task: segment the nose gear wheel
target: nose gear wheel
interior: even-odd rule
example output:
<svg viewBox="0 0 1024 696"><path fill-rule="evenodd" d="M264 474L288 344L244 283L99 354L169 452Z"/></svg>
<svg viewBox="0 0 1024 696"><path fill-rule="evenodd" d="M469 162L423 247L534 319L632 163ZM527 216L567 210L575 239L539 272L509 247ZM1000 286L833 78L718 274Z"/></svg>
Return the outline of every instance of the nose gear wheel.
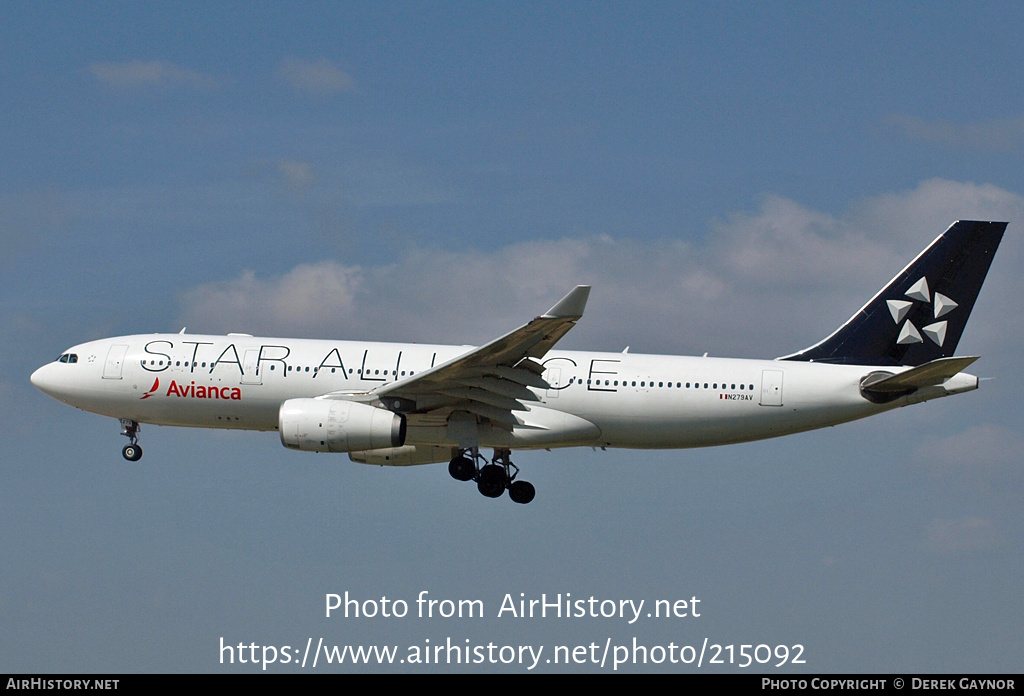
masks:
<svg viewBox="0 0 1024 696"><path fill-rule="evenodd" d="M126 460L134 462L141 459L143 452L141 446L138 445L138 433L141 427L139 423L130 419L121 419L122 430L121 434L129 438L130 443L122 448L122 455Z"/></svg>

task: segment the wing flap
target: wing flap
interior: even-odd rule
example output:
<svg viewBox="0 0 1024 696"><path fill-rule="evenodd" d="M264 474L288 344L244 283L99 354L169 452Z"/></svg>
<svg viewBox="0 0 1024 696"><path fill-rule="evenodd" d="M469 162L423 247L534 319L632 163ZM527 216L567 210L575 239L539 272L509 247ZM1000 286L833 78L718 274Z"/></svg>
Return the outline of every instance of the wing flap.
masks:
<svg viewBox="0 0 1024 696"><path fill-rule="evenodd" d="M480 377L497 377L527 387L533 387L539 389L547 389L551 386L534 371L518 367L514 368L498 365L484 367L470 368L464 371L467 378Z"/></svg>
<svg viewBox="0 0 1024 696"><path fill-rule="evenodd" d="M529 389L517 383L506 380L487 377L454 380L454 383L486 391L512 399L530 401L539 401L539 397ZM550 388L546 382L542 382L544 386L538 387L544 389Z"/></svg>
<svg viewBox="0 0 1024 696"><path fill-rule="evenodd" d="M481 389L455 387L457 388L443 389L439 393L467 400L486 404L511 411L523 411L528 410L522 403L515 399L510 398L488 391Z"/></svg>
<svg viewBox="0 0 1024 696"><path fill-rule="evenodd" d="M522 425L522 421L513 414L510 410L474 401L460 401L453 405L452 411L465 411L475 415L481 416L497 424L504 424L512 427Z"/></svg>

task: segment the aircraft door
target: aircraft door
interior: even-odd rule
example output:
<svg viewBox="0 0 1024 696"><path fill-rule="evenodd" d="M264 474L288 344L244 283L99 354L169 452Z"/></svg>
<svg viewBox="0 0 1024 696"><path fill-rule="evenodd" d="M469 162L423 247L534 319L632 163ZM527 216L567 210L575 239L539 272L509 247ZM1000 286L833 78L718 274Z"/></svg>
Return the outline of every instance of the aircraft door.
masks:
<svg viewBox="0 0 1024 696"><path fill-rule="evenodd" d="M241 378L241 384L262 384L262 375L258 365L260 351L257 349L249 349L244 352L243 363L243 375Z"/></svg>
<svg viewBox="0 0 1024 696"><path fill-rule="evenodd" d="M129 345L112 345L106 358L102 375L103 379L122 379L122 371L125 356L128 350Z"/></svg>
<svg viewBox="0 0 1024 696"><path fill-rule="evenodd" d="M783 372L779 370L763 370L762 375L761 394L760 405L765 406L782 406Z"/></svg>
<svg viewBox="0 0 1024 696"><path fill-rule="evenodd" d="M544 374L544 378L551 387L546 392L546 396L550 398L557 398L559 390L561 389L561 367L550 367Z"/></svg>

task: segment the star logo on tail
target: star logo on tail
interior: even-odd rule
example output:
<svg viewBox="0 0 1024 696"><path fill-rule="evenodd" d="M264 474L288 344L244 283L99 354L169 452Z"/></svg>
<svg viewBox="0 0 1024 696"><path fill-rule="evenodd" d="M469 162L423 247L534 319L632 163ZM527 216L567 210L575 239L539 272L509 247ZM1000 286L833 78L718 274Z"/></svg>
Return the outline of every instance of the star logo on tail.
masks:
<svg viewBox="0 0 1024 696"><path fill-rule="evenodd" d="M933 304L933 318L937 320L954 310L959 305L954 300L938 292L930 293L927 278L923 276L905 292L906 299L887 300L887 305L896 325L902 324L896 340L898 345L908 345L924 342L925 337L940 347L944 344L947 326L947 320L936 321L918 329L910 320L904 321L917 303Z"/></svg>

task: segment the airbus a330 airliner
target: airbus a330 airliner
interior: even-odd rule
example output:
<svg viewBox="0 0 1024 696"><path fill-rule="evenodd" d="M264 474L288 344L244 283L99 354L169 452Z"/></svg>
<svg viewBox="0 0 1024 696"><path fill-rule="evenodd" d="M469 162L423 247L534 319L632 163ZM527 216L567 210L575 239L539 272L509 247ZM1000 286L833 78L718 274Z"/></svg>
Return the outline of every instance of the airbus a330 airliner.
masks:
<svg viewBox="0 0 1024 696"><path fill-rule="evenodd" d="M146 334L103 339L74 346L33 373L30 381L46 394L77 408L119 419L129 442L121 452L126 460L138 461L140 424L278 431L284 446L303 451L348 453L353 462L398 466L448 461L452 478L475 482L482 495L529 503L536 492L510 460L511 450L578 446L626 448L687 448L730 444L780 436L855 420L899 407L978 388L978 378L962 371L978 358L952 356L1008 223L957 221L833 334L805 350L772 360L557 351L553 347L582 317L591 288L579 285L544 314L482 347L264 338L247 335ZM490 462L480 452L481 447L494 449Z"/></svg>

